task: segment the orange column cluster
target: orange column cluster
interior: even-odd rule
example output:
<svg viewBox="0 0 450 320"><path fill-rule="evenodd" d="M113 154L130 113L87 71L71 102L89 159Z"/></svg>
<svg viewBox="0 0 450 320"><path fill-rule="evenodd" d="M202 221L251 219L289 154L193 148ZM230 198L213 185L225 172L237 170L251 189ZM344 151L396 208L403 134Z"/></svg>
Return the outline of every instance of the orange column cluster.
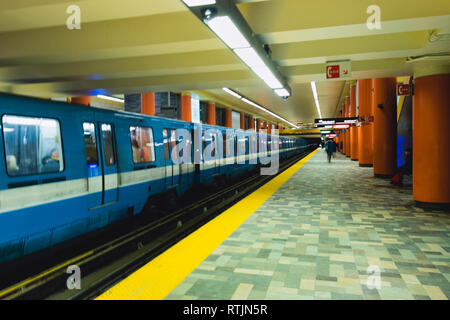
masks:
<svg viewBox="0 0 450 320"><path fill-rule="evenodd" d="M215 104L213 103L208 103L207 108L207 123L211 125L216 125L216 113Z"/></svg>
<svg viewBox="0 0 450 320"><path fill-rule="evenodd" d="M186 95L182 94L181 99L181 120L191 122L192 118L191 105L191 99L190 95Z"/></svg>
<svg viewBox="0 0 450 320"><path fill-rule="evenodd" d="M150 115L154 116L155 114L155 94L153 93L142 93L141 96L141 113L146 115Z"/></svg>
<svg viewBox="0 0 450 320"><path fill-rule="evenodd" d="M225 126L229 128L232 128L232 110L230 109L225 109Z"/></svg>
<svg viewBox="0 0 450 320"><path fill-rule="evenodd" d="M258 119L256 121L257 128L257 132L260 132L261 130L261 124L262 126L261 121L262 120Z"/></svg>
<svg viewBox="0 0 450 320"><path fill-rule="evenodd" d="M374 111L373 161L374 173L375 177L390 177L396 172L396 141L397 131L396 92L396 78L378 78L372 80L373 95L372 96L372 103Z"/></svg>
<svg viewBox="0 0 450 320"><path fill-rule="evenodd" d="M436 75L426 76L415 79L415 86L413 102L413 199L418 202L450 205L450 155L448 122L450 118L450 108L449 104L450 98L450 74Z"/></svg>
<svg viewBox="0 0 450 320"><path fill-rule="evenodd" d="M359 166L364 167L369 167L373 166L373 143L372 139L373 123L369 122L361 122L361 126L358 129L358 150ZM359 118L369 119L367 118L373 115L372 111L371 96L371 79L365 79L363 80L358 80L358 92Z"/></svg>
<svg viewBox="0 0 450 320"><path fill-rule="evenodd" d="M351 125L349 129L350 133L350 156L351 160L356 161L358 160L358 129L355 125ZM350 88L350 117L356 117L356 109L357 105L356 96L356 85L351 85Z"/></svg>
<svg viewBox="0 0 450 320"><path fill-rule="evenodd" d="M249 116L249 128L250 130L254 130L254 120L253 116Z"/></svg>
<svg viewBox="0 0 450 320"><path fill-rule="evenodd" d="M344 146L345 151L345 155L348 157L350 157L350 133L349 129L346 129L345 134L345 148ZM348 117L350 112L350 97L348 96L346 97L345 98L345 117Z"/></svg>

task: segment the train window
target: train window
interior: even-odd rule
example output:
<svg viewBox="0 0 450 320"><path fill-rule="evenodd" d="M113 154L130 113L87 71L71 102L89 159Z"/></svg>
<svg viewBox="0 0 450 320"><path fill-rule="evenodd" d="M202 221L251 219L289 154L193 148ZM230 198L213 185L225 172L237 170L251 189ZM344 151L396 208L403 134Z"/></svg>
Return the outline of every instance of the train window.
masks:
<svg viewBox="0 0 450 320"><path fill-rule="evenodd" d="M102 132L103 146L106 166L113 166L115 163L114 148L113 135L112 128L110 124L102 124L101 129Z"/></svg>
<svg viewBox="0 0 450 320"><path fill-rule="evenodd" d="M140 163L152 162L155 161L154 142L153 136L153 132L152 128L147 127L132 126L130 129L130 135L132 150L132 154L133 162L137 164Z"/></svg>
<svg viewBox="0 0 450 320"><path fill-rule="evenodd" d="M64 170L60 125L57 120L52 119L5 115L2 117L2 123L6 160L7 173L11 176L16 176L37 174L44 173L60 172Z"/></svg>
<svg viewBox="0 0 450 320"><path fill-rule="evenodd" d="M164 154L164 160L170 160L170 151L168 135L168 129L163 129L163 136Z"/></svg>
<svg viewBox="0 0 450 320"><path fill-rule="evenodd" d="M225 159L228 155L227 140L227 135L226 133L222 133L223 141L223 156Z"/></svg>
<svg viewBox="0 0 450 320"><path fill-rule="evenodd" d="M179 141L181 142L182 137L178 137L177 139L177 133L176 129L170 129L170 137L172 152L175 148L175 150L172 155L173 156L175 156L175 162L177 162L178 157L183 157L183 150L182 148L178 150L178 154L177 151L176 147L177 145L177 141Z"/></svg>
<svg viewBox="0 0 450 320"><path fill-rule="evenodd" d="M84 138L85 144L86 157L88 166L94 166L98 165L97 143L96 141L95 126L93 123L83 123Z"/></svg>

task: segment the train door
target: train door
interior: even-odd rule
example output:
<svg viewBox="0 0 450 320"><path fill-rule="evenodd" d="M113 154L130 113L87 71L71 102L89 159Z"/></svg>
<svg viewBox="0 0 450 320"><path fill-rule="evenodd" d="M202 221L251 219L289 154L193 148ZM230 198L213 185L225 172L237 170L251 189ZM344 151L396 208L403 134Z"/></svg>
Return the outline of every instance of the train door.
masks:
<svg viewBox="0 0 450 320"><path fill-rule="evenodd" d="M87 200L89 209L97 207L102 205L102 200L103 196L102 189L102 166L99 161L98 142L98 137L95 123L89 122L84 122L83 125L85 148L86 155L87 175L87 185L88 193Z"/></svg>
<svg viewBox="0 0 450 320"><path fill-rule="evenodd" d="M171 158L172 153L171 142L169 138L171 129L163 129L163 133L164 155L164 165L165 179L165 183L166 187L171 187L173 184L173 164Z"/></svg>
<svg viewBox="0 0 450 320"><path fill-rule="evenodd" d="M118 167L115 150L115 140L113 126L112 124L103 123L99 123L98 127L100 131L101 140L101 156L103 168L103 204L107 204L118 201L118 194L119 182Z"/></svg>

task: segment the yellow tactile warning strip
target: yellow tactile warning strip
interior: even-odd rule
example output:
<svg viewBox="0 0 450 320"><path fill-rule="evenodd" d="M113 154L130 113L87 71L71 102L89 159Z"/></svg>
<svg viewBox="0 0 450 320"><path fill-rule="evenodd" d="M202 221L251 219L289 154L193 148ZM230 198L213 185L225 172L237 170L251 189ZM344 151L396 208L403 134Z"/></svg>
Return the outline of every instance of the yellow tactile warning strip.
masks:
<svg viewBox="0 0 450 320"><path fill-rule="evenodd" d="M157 300L163 299L180 283L228 237L302 166L318 151L316 150L255 191L191 234L155 258L143 267L97 298L99 300L113 300L134 299Z"/></svg>

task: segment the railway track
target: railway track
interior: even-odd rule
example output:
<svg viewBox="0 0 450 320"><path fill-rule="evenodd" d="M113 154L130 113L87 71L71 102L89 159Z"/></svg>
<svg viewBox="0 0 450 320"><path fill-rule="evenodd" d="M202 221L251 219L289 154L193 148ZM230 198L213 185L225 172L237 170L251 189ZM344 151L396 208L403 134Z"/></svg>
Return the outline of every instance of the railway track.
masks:
<svg viewBox="0 0 450 320"><path fill-rule="evenodd" d="M64 262L0 291L0 299L66 299L73 300L94 298L141 267L179 241L218 215L226 209L256 189L276 176L262 176L258 174L249 177L223 189L183 208L179 209L164 217L140 227L117 238L69 259ZM80 267L82 285L81 289L71 290L67 289L66 281L70 275L66 271L71 264ZM311 152L309 150L292 157L280 164L279 174Z"/></svg>

